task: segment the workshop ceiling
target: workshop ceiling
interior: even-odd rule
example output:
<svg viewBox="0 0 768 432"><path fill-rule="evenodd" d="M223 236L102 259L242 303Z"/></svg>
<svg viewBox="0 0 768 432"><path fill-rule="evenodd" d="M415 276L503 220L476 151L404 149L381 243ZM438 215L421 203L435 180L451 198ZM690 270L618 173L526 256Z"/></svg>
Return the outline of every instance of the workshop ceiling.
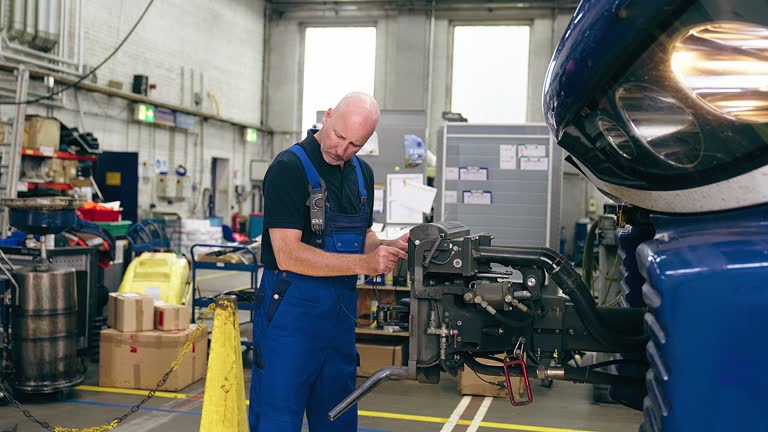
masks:
<svg viewBox="0 0 768 432"><path fill-rule="evenodd" d="M448 10L505 9L546 8L576 8L577 1L552 0L520 1L516 2L492 0L369 0L268 0L267 3L274 9L287 11L292 10L315 10L327 8L332 9L336 8L351 9L369 9L373 8L390 9L429 9L433 7L437 10Z"/></svg>

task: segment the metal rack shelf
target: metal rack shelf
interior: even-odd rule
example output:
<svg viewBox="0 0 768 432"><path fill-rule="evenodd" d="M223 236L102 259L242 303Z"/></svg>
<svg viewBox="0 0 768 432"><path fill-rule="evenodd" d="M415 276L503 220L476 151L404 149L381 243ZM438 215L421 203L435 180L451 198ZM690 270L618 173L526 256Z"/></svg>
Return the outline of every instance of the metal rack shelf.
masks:
<svg viewBox="0 0 768 432"><path fill-rule="evenodd" d="M197 297L197 271L201 270L234 271L247 272L251 273L251 288L255 290L258 282L258 269L263 266L258 264L256 253L248 246L238 246L206 244L195 244L190 248L191 262L191 270L193 294L193 307L199 307L204 308L215 302L215 298L207 297ZM247 252L253 257L253 264L243 264L220 262L210 262L197 260L194 250L199 247L212 248L223 248L231 250L243 250ZM238 310L246 310L250 312L252 322L254 306L252 302L237 302ZM240 343L247 348L252 348L252 342L244 341Z"/></svg>
<svg viewBox="0 0 768 432"><path fill-rule="evenodd" d="M386 285L373 285L367 284L365 285L358 285L357 288L360 289L372 290L387 291L409 292L411 288L406 287Z"/></svg>
<svg viewBox="0 0 768 432"><path fill-rule="evenodd" d="M96 161L98 156L72 154L71 153L38 148L23 148L21 151L24 156L52 158L83 161Z"/></svg>
<svg viewBox="0 0 768 432"><path fill-rule="evenodd" d="M393 332L385 331L380 329L376 329L363 327L356 327L355 332L357 334L361 334L381 336L409 337L409 332L405 331L397 331Z"/></svg>

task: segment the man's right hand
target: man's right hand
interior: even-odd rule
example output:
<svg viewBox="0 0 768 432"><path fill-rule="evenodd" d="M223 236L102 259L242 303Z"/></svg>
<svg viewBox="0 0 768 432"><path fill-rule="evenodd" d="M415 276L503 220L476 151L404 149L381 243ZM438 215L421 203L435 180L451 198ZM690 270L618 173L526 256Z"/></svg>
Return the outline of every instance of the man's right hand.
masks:
<svg viewBox="0 0 768 432"><path fill-rule="evenodd" d="M399 258L406 259L408 254L397 248L382 245L366 255L366 264L367 270L364 274L372 275L391 272L397 264Z"/></svg>

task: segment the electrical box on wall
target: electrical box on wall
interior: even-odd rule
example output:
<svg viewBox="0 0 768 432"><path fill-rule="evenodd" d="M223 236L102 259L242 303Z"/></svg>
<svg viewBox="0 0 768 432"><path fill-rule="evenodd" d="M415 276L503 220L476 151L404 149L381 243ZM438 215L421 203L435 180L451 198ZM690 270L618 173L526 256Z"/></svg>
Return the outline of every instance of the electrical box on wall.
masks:
<svg viewBox="0 0 768 432"><path fill-rule="evenodd" d="M156 193L157 198L173 198L176 196L169 194L170 190L169 184L172 179L170 176L164 175L159 175L156 179L155 185Z"/></svg>
<svg viewBox="0 0 768 432"><path fill-rule="evenodd" d="M269 161L263 160L250 160L250 180L253 182L259 182L263 181L265 175L269 165Z"/></svg>
<svg viewBox="0 0 768 432"><path fill-rule="evenodd" d="M171 174L167 175L158 175L156 178L155 188L157 198L162 199L176 201L184 201L187 197L186 190L187 192L190 181L189 177Z"/></svg>
<svg viewBox="0 0 768 432"><path fill-rule="evenodd" d="M186 192L188 189L191 193L191 189L188 188L190 181L189 177L185 176L179 176L177 175L175 179L175 187L174 191L176 200L182 200L186 199Z"/></svg>

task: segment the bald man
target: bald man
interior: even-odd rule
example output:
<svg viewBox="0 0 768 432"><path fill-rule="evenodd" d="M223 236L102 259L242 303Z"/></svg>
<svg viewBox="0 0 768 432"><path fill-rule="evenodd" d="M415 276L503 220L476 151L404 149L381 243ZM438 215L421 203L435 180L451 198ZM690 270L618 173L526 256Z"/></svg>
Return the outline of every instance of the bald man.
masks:
<svg viewBox="0 0 768 432"><path fill-rule="evenodd" d="M392 271L399 258L406 258L407 235L392 241L380 241L371 230L374 175L370 166L355 156L375 131L379 116L379 108L373 97L363 93L352 93L345 96L335 107L325 112L320 130L311 130L305 139L277 156L267 172L264 183L265 223L261 256L264 272L255 299L254 326L254 359L250 398L249 419L251 432L297 432L301 430L305 411L311 432L357 432L357 411L354 407L331 424L327 419L327 413L355 388L357 357L355 345L356 283L358 274L373 275Z"/></svg>

